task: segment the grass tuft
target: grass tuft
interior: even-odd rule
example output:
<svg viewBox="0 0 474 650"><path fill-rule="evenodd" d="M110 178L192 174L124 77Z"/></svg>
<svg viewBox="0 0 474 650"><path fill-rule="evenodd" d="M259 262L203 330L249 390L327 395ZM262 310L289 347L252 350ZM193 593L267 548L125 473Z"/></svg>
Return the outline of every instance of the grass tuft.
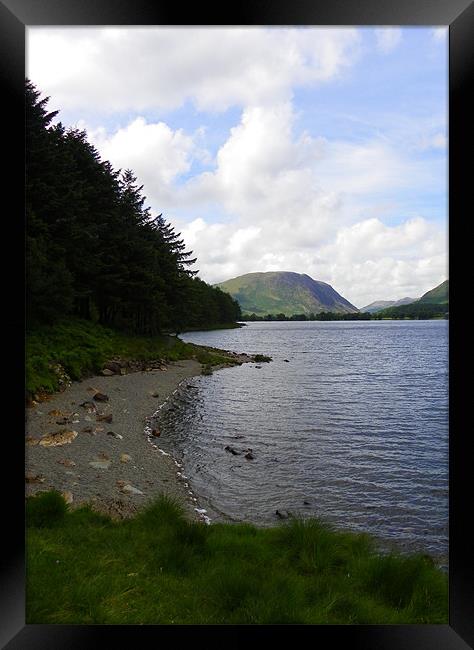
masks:
<svg viewBox="0 0 474 650"><path fill-rule="evenodd" d="M68 507L62 495L55 491L50 491L37 494L27 500L26 515L28 525L37 528L45 528L57 526L62 523L66 514Z"/></svg>

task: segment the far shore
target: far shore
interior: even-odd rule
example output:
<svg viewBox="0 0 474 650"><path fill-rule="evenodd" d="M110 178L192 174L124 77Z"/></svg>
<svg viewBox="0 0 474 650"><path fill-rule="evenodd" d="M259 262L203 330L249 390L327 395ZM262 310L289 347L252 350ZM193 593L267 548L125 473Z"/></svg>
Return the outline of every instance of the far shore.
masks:
<svg viewBox="0 0 474 650"><path fill-rule="evenodd" d="M181 384L192 384L192 378L202 374L202 365L194 359L170 362L162 369L134 372L124 375L98 376L74 382L63 391L49 396L45 400L28 407L26 415L26 431L25 484L26 496L42 491L56 490L62 493L72 508L89 503L94 509L118 518L130 516L161 493L177 499L191 519L207 521L207 517L191 487L182 475L180 463L160 449L160 432L149 429L149 419ZM253 361L249 355L231 355L240 363ZM98 392L107 397L107 401L97 401L93 395ZM46 445L48 434L55 434L49 440L64 444Z"/></svg>

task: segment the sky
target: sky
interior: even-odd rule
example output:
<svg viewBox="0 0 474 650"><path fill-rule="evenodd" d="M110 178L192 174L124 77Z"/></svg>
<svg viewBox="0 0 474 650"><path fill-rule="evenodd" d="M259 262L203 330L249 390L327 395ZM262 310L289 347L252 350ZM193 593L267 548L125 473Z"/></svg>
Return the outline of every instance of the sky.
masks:
<svg viewBox="0 0 474 650"><path fill-rule="evenodd" d="M328 283L358 308L375 301L418 297L447 278L447 175L448 29L443 27L291 27L27 27L27 76L49 100L48 109L61 111L56 119L68 127L84 129L104 160L109 160L115 169L132 169L143 188L146 204L172 224L196 259L200 277L208 283L217 283L253 271L294 271Z"/></svg>

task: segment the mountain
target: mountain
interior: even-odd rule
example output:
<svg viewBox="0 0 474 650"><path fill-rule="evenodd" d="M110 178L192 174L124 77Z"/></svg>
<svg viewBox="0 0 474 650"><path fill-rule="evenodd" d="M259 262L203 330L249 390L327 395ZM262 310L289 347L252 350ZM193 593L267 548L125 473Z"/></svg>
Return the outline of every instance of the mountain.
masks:
<svg viewBox="0 0 474 650"><path fill-rule="evenodd" d="M377 312L377 317L386 318L445 318L449 311L449 299L448 295L449 289L449 281L447 280L428 292L427 292L418 300L407 305L394 306L381 310Z"/></svg>
<svg viewBox="0 0 474 650"><path fill-rule="evenodd" d="M228 293L239 302L242 312L262 316L269 314L284 314L289 317L295 314L316 314L326 310L339 313L358 313L358 309L338 293L327 283L314 280L309 275L290 272L260 272L247 274L213 285Z"/></svg>
<svg viewBox="0 0 474 650"><path fill-rule="evenodd" d="M359 310L362 312L375 313L385 308L406 305L414 302L419 299L417 299L406 297L396 301L391 301L383 300L375 301L364 307Z"/></svg>
<svg viewBox="0 0 474 650"><path fill-rule="evenodd" d="M447 280L442 283L433 289L427 292L420 298L419 302L422 303L437 304L441 304L448 303L449 299L448 292L449 294L449 281Z"/></svg>

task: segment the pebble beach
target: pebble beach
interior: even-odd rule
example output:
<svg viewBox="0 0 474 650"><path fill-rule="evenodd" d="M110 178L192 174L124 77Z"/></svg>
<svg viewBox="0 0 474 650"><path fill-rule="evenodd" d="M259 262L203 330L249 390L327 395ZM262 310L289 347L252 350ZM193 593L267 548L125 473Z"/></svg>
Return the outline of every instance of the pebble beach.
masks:
<svg viewBox="0 0 474 650"><path fill-rule="evenodd" d="M169 363L164 368L111 376L96 376L73 383L63 390L26 409L25 496L53 489L62 493L72 509L88 502L95 510L120 518L131 516L148 502L161 494L172 497L180 503L192 519L206 521L207 517L182 475L180 464L160 449L160 431L150 428L150 418L181 384L188 382L192 386L192 377L201 374L201 364L192 359Z"/></svg>

